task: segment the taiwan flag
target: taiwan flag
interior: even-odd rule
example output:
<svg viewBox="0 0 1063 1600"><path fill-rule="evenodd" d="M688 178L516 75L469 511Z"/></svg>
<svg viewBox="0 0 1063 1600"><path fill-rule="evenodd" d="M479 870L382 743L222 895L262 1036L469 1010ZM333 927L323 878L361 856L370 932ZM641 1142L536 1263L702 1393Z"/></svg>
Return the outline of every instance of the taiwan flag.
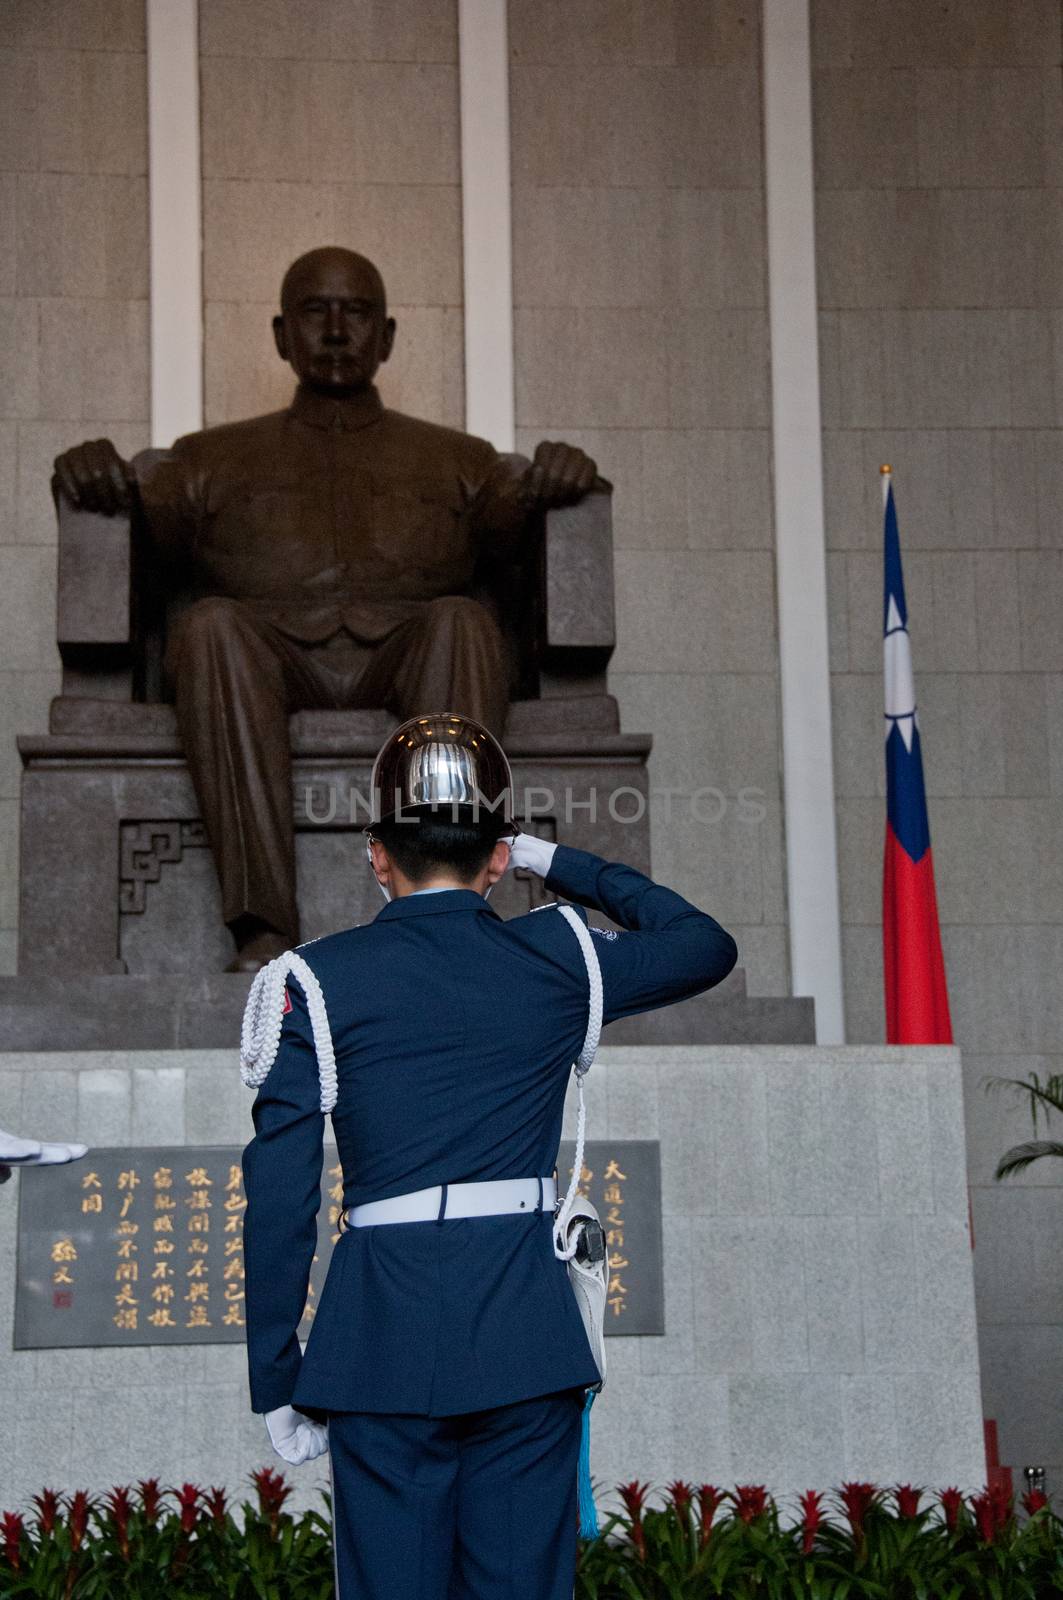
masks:
<svg viewBox="0 0 1063 1600"><path fill-rule="evenodd" d="M896 511L888 469L883 469L885 516L884 674L885 684L885 748L887 807L883 884L883 945L887 1043L896 1044L944 1044L953 1043L938 914Z"/></svg>

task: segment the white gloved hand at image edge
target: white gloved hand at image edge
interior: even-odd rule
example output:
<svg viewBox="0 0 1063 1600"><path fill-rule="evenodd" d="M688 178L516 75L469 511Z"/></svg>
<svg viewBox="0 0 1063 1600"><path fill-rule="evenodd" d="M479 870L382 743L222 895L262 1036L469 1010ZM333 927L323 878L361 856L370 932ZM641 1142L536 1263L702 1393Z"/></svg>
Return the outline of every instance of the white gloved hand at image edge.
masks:
<svg viewBox="0 0 1063 1600"><path fill-rule="evenodd" d="M318 1424L300 1414L289 1404L265 1413L265 1420L271 1443L276 1453L290 1465L299 1465L306 1461L315 1459L328 1450L327 1424Z"/></svg>
<svg viewBox="0 0 1063 1600"><path fill-rule="evenodd" d="M49 1142L23 1138L0 1128L0 1162L21 1165L37 1165L65 1163L82 1157L87 1152L87 1146L80 1143Z"/></svg>
<svg viewBox="0 0 1063 1600"><path fill-rule="evenodd" d="M529 870L544 879L550 870L554 853L557 847L556 843L522 832L512 842L508 867Z"/></svg>

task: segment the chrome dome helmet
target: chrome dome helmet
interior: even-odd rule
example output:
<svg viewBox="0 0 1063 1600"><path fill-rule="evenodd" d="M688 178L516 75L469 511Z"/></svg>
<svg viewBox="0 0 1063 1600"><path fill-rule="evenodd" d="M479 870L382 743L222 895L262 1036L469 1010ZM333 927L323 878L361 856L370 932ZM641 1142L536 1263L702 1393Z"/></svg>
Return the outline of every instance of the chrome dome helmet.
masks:
<svg viewBox="0 0 1063 1600"><path fill-rule="evenodd" d="M371 781L372 820L363 831L370 832L374 825L401 816L417 817L431 811L457 821L499 821L499 836L516 835L520 830L513 820L513 779L510 764L499 742L482 724L459 712L439 712L409 719L393 731L374 759Z"/></svg>

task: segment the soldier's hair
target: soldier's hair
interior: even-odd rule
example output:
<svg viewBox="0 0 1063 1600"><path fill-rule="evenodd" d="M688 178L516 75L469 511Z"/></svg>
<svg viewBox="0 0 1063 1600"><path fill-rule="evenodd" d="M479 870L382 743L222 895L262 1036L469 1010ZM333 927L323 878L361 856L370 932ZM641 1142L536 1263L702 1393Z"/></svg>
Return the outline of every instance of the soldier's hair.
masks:
<svg viewBox="0 0 1063 1600"><path fill-rule="evenodd" d="M495 844L507 825L500 816L482 813L479 820L454 819L448 806L437 811L420 813L414 821L397 822L391 819L373 825L372 833L383 845L404 876L418 884L440 868L447 868L463 881L470 883L488 862Z"/></svg>

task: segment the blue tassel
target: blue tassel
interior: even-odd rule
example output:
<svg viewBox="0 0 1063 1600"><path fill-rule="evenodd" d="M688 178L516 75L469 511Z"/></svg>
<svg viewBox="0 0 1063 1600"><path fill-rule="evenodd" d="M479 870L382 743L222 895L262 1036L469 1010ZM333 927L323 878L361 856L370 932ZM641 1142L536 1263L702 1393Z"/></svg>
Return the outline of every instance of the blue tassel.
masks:
<svg viewBox="0 0 1063 1600"><path fill-rule="evenodd" d="M591 1389L587 1393L582 1416L581 1441L578 1464L578 1491L579 1531L582 1538L591 1539L599 1537L599 1527L590 1474L590 1412L598 1391Z"/></svg>

